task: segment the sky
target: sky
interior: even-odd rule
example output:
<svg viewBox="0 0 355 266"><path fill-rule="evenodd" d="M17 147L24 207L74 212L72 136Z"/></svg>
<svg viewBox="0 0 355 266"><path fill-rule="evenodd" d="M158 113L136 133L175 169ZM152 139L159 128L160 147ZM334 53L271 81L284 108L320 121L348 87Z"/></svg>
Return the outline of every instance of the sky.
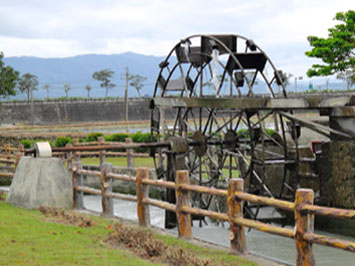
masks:
<svg viewBox="0 0 355 266"><path fill-rule="evenodd" d="M344 12L355 7L354 0L217 0L125 0L62 0L58 1L42 0L0 0L0 49L6 57L16 56L59 57L68 57L83 54L115 54L131 51L139 54L162 56L167 55L177 42L193 34L216 34L229 33L238 34L254 40L266 53L278 68L295 76L304 76L308 68L316 61L305 56L304 52L311 49L306 36L327 37L328 29L335 25L334 17L336 12Z"/></svg>

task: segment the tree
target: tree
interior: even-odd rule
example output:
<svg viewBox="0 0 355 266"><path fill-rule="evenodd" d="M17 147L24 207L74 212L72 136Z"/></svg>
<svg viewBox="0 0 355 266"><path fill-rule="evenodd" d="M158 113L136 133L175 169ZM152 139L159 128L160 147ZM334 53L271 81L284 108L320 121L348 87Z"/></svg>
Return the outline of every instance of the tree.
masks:
<svg viewBox="0 0 355 266"><path fill-rule="evenodd" d="M355 86L355 72L350 70L346 70L345 72L341 72L336 75L337 79L340 79L345 81L348 92L354 84Z"/></svg>
<svg viewBox="0 0 355 266"><path fill-rule="evenodd" d="M19 72L13 69L12 67L8 66L4 66L2 59L4 56L2 52L0 52L0 96L4 97L17 95L16 94L16 90L15 90L19 77Z"/></svg>
<svg viewBox="0 0 355 266"><path fill-rule="evenodd" d="M105 93L105 98L106 98L108 94L108 90L116 86L116 85L112 83L110 79L113 77L114 73L112 70L108 69L104 69L104 70L94 72L92 76L93 78L94 79L100 81L100 87L105 88L106 92Z"/></svg>
<svg viewBox="0 0 355 266"><path fill-rule="evenodd" d="M88 96L86 97L90 98L90 92L92 88L91 87L88 83L85 88L87 90L87 94Z"/></svg>
<svg viewBox="0 0 355 266"><path fill-rule="evenodd" d="M139 96L142 97L140 91L144 85L143 82L147 80L147 78L139 75L138 74L136 75L129 75L128 79L129 83L129 85L135 88L136 89Z"/></svg>
<svg viewBox="0 0 355 266"><path fill-rule="evenodd" d="M70 84L66 84L68 83L64 84L64 91L66 95L66 98L70 97L69 96L69 92L71 89Z"/></svg>
<svg viewBox="0 0 355 266"><path fill-rule="evenodd" d="M47 97L48 100L49 96L49 91L50 85L46 83L46 85L45 83L43 87L46 91Z"/></svg>
<svg viewBox="0 0 355 266"><path fill-rule="evenodd" d="M350 10L345 13L341 12L337 13L334 19L341 22L333 27L328 29L328 38L321 38L314 36L308 36L308 40L313 49L305 53L307 56L317 58L322 60L324 64L314 64L307 72L307 77L318 76L326 76L338 73L345 73L348 71L354 73L355 69L355 60L354 56L355 48L355 11Z"/></svg>
<svg viewBox="0 0 355 266"><path fill-rule="evenodd" d="M29 73L26 73L22 75L19 81L18 85L20 92L28 94L27 95L28 102L31 98L32 100L32 94L34 90L37 90L38 83L38 79L36 75L33 75Z"/></svg>
<svg viewBox="0 0 355 266"><path fill-rule="evenodd" d="M283 73L282 76L284 86L287 87L289 84L290 86L291 79L293 76L293 74L289 73Z"/></svg>

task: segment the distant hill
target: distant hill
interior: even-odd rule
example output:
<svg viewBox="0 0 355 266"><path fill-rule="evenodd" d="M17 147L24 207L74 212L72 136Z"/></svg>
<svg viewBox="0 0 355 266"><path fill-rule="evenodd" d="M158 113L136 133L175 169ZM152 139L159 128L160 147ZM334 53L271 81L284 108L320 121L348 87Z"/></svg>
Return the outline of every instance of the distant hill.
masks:
<svg viewBox="0 0 355 266"><path fill-rule="evenodd" d="M20 71L21 75L28 72L37 75L39 80L39 90L34 92L34 98L44 98L47 96L43 86L46 83L50 84L50 90L49 97L53 98L58 97L65 96L64 89L64 84L69 83L72 89L68 92L70 97L87 97L87 92L84 87L89 83L92 87L90 94L91 97L104 97L105 92L104 89L100 88L99 83L92 78L92 74L96 71L108 68L114 71L115 75L113 81L118 86L109 91L109 96L123 96L125 83L124 79L125 67L129 67L129 72L133 74L138 74L147 78L142 89L142 95L152 95L157 76L159 72L159 63L165 59L165 57L148 56L131 52L108 55L89 54L65 58L42 58L25 56L4 58L4 63ZM345 89L344 83L334 79L329 82L329 89L336 90L341 89ZM315 89L325 89L325 78L312 80ZM299 91L303 91L308 90L309 81L304 80L298 82ZM259 84L254 88L256 93L261 89L264 91L265 83L259 80ZM129 97L137 97L138 95L134 88L130 88L129 93ZM295 90L294 82L292 78L287 90ZM19 94L15 99L25 99L25 94Z"/></svg>
<svg viewBox="0 0 355 266"><path fill-rule="evenodd" d="M12 57L4 58L4 63L10 65L15 69L20 71L21 75L28 72L37 75L40 83L39 90L35 92L34 96L38 98L46 98L46 91L42 88L45 83L51 84L49 97L57 97L64 96L64 84L69 83L72 88L69 92L69 96L86 96L87 92L84 88L89 83L93 88L90 93L93 97L104 97L104 89L100 88L99 83L92 78L92 74L96 71L108 68L115 71L113 82L118 86L109 91L109 96L124 96L124 79L125 67L129 67L129 72L133 74L138 74L147 78L145 85L142 90L143 95L147 94L151 95L154 88L154 86L159 69L158 64L166 58L164 57L149 56L128 52L123 54L103 55L90 54L64 58L43 58L23 56L24 57ZM137 92L133 89L130 89L129 96L138 96ZM20 98L25 97L22 94Z"/></svg>

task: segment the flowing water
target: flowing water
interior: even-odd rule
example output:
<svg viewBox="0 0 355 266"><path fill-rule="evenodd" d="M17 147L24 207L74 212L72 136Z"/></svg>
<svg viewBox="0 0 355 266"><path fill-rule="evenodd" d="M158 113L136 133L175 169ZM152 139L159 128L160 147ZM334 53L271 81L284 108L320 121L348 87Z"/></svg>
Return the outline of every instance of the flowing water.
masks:
<svg viewBox="0 0 355 266"><path fill-rule="evenodd" d="M288 265L294 265L296 260L296 249L294 240L253 230L246 229L246 236L248 251L253 254L276 259L284 262ZM323 266L355 266L355 254L350 252L322 246L314 244L314 252L316 261L316 265ZM199 239L226 247L229 247L229 237L228 224L218 226L210 223L206 226L199 228L197 220L192 229L192 233L193 237ZM137 208L136 203L114 199L114 215L125 219L137 221ZM164 228L164 210L150 205L150 209L151 225L161 228ZM101 212L101 197L95 196L84 196L84 207L90 210ZM341 236L324 232L316 231L316 233L354 241L355 238ZM177 232L174 228L173 232Z"/></svg>

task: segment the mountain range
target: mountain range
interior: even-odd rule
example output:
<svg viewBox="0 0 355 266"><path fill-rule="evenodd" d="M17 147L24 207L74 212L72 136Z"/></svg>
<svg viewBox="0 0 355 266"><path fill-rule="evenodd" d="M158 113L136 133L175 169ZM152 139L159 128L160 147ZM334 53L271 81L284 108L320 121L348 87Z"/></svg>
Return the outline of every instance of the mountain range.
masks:
<svg viewBox="0 0 355 266"><path fill-rule="evenodd" d="M45 98L48 96L51 98L65 96L64 85L69 84L70 88L69 97L87 97L87 92L84 87L88 84L93 88L90 92L90 97L104 97L105 93L104 89L100 87L98 82L92 78L92 74L96 71L104 69L110 69L114 71L114 77L111 81L117 86L109 91L108 96L116 96L123 97L124 93L125 82L124 78L127 67L130 74L138 74L147 78L141 91L141 95L152 95L159 70L159 63L164 61L165 57L138 54L130 52L119 54L113 54L109 55L95 54L80 55L66 58L42 58L29 56L13 57L5 57L4 62L20 72L20 74L29 73L36 75L39 81L38 91L34 91L34 98ZM329 84L329 88L335 90L340 89L344 89L344 84L336 80L330 80ZM325 78L312 81L315 89L325 89ZM298 86L300 91L307 90L309 85L309 81L299 81ZM135 89L129 88L129 97L137 97L138 95ZM295 90L294 82L292 80L287 90ZM46 84L50 84L49 96L43 86ZM25 99L25 94L18 94L14 99ZM258 83L260 87L264 84L262 81Z"/></svg>
<svg viewBox="0 0 355 266"><path fill-rule="evenodd" d="M34 92L34 98L45 98L47 93L43 87L45 83L50 85L49 97L57 97L64 96L64 84L69 84L71 88L69 92L70 97L81 96L85 97L87 93L85 86L90 83L92 89L89 94L93 97L103 97L105 92L103 88L100 87L98 82L92 78L92 74L96 71L104 69L110 69L115 72L112 82L117 86L109 91L109 96L123 96L124 92L125 82L124 78L127 66L130 75L138 74L147 78L141 91L142 95L148 94L152 94L159 69L159 63L165 59L164 57L149 56L127 52L127 53L107 55L90 54L64 58L44 58L25 56L4 58L4 63L11 66L22 74L29 73L37 75L39 83L38 90ZM139 95L134 89L130 89L129 96L134 97ZM25 95L20 95L21 99Z"/></svg>

